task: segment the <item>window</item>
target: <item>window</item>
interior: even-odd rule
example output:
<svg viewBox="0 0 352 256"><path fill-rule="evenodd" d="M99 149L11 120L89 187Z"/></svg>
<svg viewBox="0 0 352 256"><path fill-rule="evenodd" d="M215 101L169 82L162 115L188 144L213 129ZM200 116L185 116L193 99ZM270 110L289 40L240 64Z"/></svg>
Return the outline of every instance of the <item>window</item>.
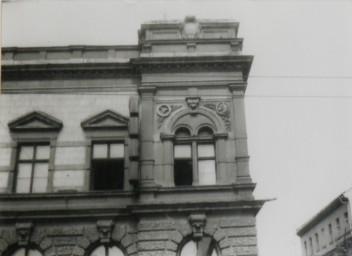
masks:
<svg viewBox="0 0 352 256"><path fill-rule="evenodd" d="M122 190L124 186L124 144L115 142L103 143L93 143L92 153L91 172L91 190Z"/></svg>
<svg viewBox="0 0 352 256"><path fill-rule="evenodd" d="M341 229L340 225L340 221L339 218L337 218L335 219L336 223L336 226L337 230L336 230L339 237L340 231L340 227Z"/></svg>
<svg viewBox="0 0 352 256"><path fill-rule="evenodd" d="M197 136L191 136L191 135L188 129L181 127L175 133L176 137L174 149L174 179L176 187L177 186L197 184L204 185L211 185L216 184L216 177L215 148L213 138L213 131L208 127L204 127L200 129Z"/></svg>
<svg viewBox="0 0 352 256"><path fill-rule="evenodd" d="M199 255L197 253L199 249L198 247L198 243L192 240L188 242L183 246L179 255L182 256L195 256ZM217 251L214 246L211 246L211 248L210 252L207 253L206 256L217 256L219 255ZM205 255L204 253L203 255Z"/></svg>
<svg viewBox="0 0 352 256"><path fill-rule="evenodd" d="M313 254L313 244L311 236L309 239L310 253L311 254Z"/></svg>
<svg viewBox="0 0 352 256"><path fill-rule="evenodd" d="M305 255L307 256L308 254L307 242L305 240L304 245L305 251Z"/></svg>
<svg viewBox="0 0 352 256"><path fill-rule="evenodd" d="M50 147L48 143L39 143L35 144L26 144L20 145L18 153L15 184L15 193L42 193L47 191L48 179L48 171L50 152Z"/></svg>
<svg viewBox="0 0 352 256"><path fill-rule="evenodd" d="M319 251L319 238L318 233L315 233L316 247L316 251Z"/></svg>
<svg viewBox="0 0 352 256"><path fill-rule="evenodd" d="M329 231L330 242L333 242L332 226L331 224L328 225Z"/></svg>
<svg viewBox="0 0 352 256"><path fill-rule="evenodd" d="M102 245L98 247L91 252L90 256L124 256L124 253L116 246L115 246Z"/></svg>
<svg viewBox="0 0 352 256"><path fill-rule="evenodd" d="M42 256L42 252L41 254L38 250L25 248L22 248L18 249L13 253L12 252L11 256Z"/></svg>

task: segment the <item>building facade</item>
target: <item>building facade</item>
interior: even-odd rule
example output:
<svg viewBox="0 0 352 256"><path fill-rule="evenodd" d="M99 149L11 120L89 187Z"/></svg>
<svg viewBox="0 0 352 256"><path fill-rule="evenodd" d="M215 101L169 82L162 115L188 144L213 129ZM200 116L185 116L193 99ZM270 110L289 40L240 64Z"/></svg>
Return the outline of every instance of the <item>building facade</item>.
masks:
<svg viewBox="0 0 352 256"><path fill-rule="evenodd" d="M243 40L237 37L238 22L198 20L194 17L188 17L183 21L166 21L145 23L140 27L138 46L86 46L19 48L2 48L2 76L0 150L0 253L5 256L69 256L110 256L133 255L201 256L258 255L255 218L264 202L253 197L254 184L249 174L244 102L247 80L253 57L241 54Z"/></svg>
<svg viewBox="0 0 352 256"><path fill-rule="evenodd" d="M301 238L302 255L305 256L315 255L324 256L352 256L352 244L351 221L351 207L350 203L351 193L344 193L336 198L310 220L297 230L297 235Z"/></svg>

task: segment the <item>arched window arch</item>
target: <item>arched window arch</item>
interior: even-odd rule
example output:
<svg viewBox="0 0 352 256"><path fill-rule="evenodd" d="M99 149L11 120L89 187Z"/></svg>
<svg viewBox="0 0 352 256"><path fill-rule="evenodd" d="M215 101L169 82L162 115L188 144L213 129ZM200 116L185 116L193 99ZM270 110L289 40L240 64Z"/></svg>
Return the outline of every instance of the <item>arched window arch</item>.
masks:
<svg viewBox="0 0 352 256"><path fill-rule="evenodd" d="M174 181L176 186L193 185L212 185L216 184L216 173L215 150L215 145L213 137L214 130L207 126L199 128L197 136L191 136L191 132L185 127L178 128L175 132L174 157Z"/></svg>
<svg viewBox="0 0 352 256"><path fill-rule="evenodd" d="M196 241L192 240L190 240L184 244L180 251L179 256L197 256L197 253L199 249L200 251L199 245ZM206 256L219 256L219 255L215 246L214 247L214 243L212 243L210 248L209 249L207 253L206 251Z"/></svg>
<svg viewBox="0 0 352 256"><path fill-rule="evenodd" d="M125 255L122 250L115 245L111 245L105 244L103 245L101 245L92 250L89 256L123 256Z"/></svg>
<svg viewBox="0 0 352 256"><path fill-rule="evenodd" d="M33 249L26 247L22 247L17 249L12 253L9 255L14 256L43 256L43 254L39 251L35 249Z"/></svg>

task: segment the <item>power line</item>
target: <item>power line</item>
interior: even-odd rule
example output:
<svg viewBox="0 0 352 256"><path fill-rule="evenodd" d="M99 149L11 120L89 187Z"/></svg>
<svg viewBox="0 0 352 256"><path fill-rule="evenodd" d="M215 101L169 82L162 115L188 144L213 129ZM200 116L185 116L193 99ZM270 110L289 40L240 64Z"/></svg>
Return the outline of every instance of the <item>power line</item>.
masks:
<svg viewBox="0 0 352 256"><path fill-rule="evenodd" d="M269 78L286 79L284 78L291 79L352 79L352 76L306 76L282 75L267 75L269 76L263 75L251 75L253 76L249 76L249 78Z"/></svg>

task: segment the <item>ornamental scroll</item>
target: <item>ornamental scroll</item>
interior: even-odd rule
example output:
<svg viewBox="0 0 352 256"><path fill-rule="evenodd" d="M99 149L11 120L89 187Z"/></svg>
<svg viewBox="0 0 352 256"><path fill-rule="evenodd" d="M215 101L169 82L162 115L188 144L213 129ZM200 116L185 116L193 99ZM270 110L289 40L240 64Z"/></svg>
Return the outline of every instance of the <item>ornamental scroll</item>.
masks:
<svg viewBox="0 0 352 256"><path fill-rule="evenodd" d="M230 108L228 103L220 102L222 103L208 103L204 104L204 107L208 108L216 112L221 118L224 121L227 132L231 130L230 113Z"/></svg>
<svg viewBox="0 0 352 256"><path fill-rule="evenodd" d="M173 112L178 109L182 107L182 105L174 105L162 104L157 107L157 112L158 118L157 123L158 121L158 128L160 129L165 119Z"/></svg>

